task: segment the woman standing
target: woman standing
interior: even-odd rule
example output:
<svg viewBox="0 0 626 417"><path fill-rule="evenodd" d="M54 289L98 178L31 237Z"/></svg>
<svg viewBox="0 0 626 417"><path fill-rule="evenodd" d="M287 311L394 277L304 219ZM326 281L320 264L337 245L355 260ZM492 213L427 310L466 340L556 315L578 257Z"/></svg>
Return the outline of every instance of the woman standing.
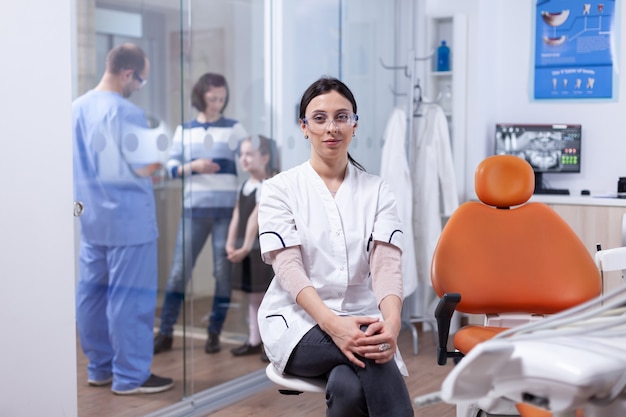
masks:
<svg viewBox="0 0 626 417"><path fill-rule="evenodd" d="M173 326L177 320L184 297L185 288L192 275L192 269L209 235L212 239L215 286L212 311L209 318L208 336L204 351L210 354L218 352L221 347L219 338L230 302L231 290L231 264L226 258L225 248L228 228L237 195L238 184L235 158L239 141L248 135L239 121L223 117L223 113L228 103L229 92L226 80L221 74L205 73L195 84L192 91L192 104L199 112L196 118L178 127L175 132L167 168L172 178L183 178L184 188L183 212L179 225L174 257L162 309L160 330L154 340L154 354L171 349L173 340Z"/></svg>
<svg viewBox="0 0 626 417"><path fill-rule="evenodd" d="M320 78L303 93L300 105L300 126L305 138L311 142L311 156L309 161L265 181L259 208L259 230L262 256L267 263L271 263L276 275L267 291L260 308L258 319L265 350L271 362L282 372L303 377L327 376L326 396L327 416L383 416L388 417L413 416L412 404L402 376L408 373L397 349L397 338L401 328L402 285L401 262L401 223L397 215L394 196L380 177L368 174L349 156L348 147L357 129L356 101L346 85L335 78Z"/></svg>

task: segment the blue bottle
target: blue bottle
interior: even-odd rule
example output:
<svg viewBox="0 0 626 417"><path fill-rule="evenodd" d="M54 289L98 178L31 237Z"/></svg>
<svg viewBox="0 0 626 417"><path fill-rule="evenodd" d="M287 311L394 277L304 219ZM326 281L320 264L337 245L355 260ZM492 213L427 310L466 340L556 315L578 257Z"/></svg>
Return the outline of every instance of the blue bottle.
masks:
<svg viewBox="0 0 626 417"><path fill-rule="evenodd" d="M446 44L446 40L443 40L437 50L437 71L450 71L450 49Z"/></svg>

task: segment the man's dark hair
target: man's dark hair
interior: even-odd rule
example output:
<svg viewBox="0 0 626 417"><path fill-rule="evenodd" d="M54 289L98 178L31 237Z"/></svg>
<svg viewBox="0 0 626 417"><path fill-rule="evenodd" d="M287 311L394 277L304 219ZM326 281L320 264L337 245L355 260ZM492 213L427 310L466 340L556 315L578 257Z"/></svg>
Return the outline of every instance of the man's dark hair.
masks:
<svg viewBox="0 0 626 417"><path fill-rule="evenodd" d="M106 62L106 71L112 74L119 74L121 71L130 69L135 71L140 74L144 71L146 64L146 56L143 50L135 44L129 43L125 43L111 49L107 55Z"/></svg>

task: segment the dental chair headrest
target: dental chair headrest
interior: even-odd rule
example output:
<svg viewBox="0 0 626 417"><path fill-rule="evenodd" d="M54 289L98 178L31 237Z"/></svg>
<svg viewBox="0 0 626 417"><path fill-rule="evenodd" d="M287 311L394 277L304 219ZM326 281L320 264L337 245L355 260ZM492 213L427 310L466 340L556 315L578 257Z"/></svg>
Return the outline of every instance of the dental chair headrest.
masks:
<svg viewBox="0 0 626 417"><path fill-rule="evenodd" d="M530 164L523 159L516 156L508 155L496 155L484 159L478 166L475 173L475 189L477 196L484 204L501 208L506 208L523 204L528 201L534 192L535 184L535 179L534 172Z"/></svg>

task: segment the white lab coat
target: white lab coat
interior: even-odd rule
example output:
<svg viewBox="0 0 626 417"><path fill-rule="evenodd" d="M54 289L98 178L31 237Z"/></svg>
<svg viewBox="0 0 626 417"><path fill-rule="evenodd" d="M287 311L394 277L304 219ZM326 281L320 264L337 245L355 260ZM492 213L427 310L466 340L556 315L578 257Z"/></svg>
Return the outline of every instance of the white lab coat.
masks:
<svg viewBox="0 0 626 417"><path fill-rule="evenodd" d="M402 233L394 198L389 188L381 178L362 171L349 164L345 179L334 198L322 180L307 161L264 182L259 209L259 236L262 255L267 262L268 252L301 244L304 269L312 284L324 302L336 315L361 315L382 318L373 293L369 264L369 257L374 241L384 241L401 248ZM259 327L265 349L269 359L282 372L294 348L301 339L316 323L280 285L277 279L273 279L260 306L258 315ZM400 354L396 351L396 361L401 372L408 375Z"/></svg>
<svg viewBox="0 0 626 417"><path fill-rule="evenodd" d="M411 175L406 154L406 136L407 124L406 111L396 107L392 112L384 132L384 143L382 149L380 175L390 186L395 195L398 209L398 214L402 223L404 236L403 243L402 263L404 296L406 297L415 291L418 284L418 275L416 261L412 218L413 212L413 195Z"/></svg>
<svg viewBox="0 0 626 417"><path fill-rule="evenodd" d="M425 285L424 290L432 285L430 279L430 270L433 253L442 230L442 218L449 217L459 204L455 176L448 124L445 114L439 105L433 104L422 104L422 117L416 119L417 125L415 143L414 161L411 162L414 188L413 201L414 215L413 213L418 271L418 276ZM420 311L415 315L424 315L428 306L420 305ZM421 303L429 297L423 293L423 298L417 302Z"/></svg>

